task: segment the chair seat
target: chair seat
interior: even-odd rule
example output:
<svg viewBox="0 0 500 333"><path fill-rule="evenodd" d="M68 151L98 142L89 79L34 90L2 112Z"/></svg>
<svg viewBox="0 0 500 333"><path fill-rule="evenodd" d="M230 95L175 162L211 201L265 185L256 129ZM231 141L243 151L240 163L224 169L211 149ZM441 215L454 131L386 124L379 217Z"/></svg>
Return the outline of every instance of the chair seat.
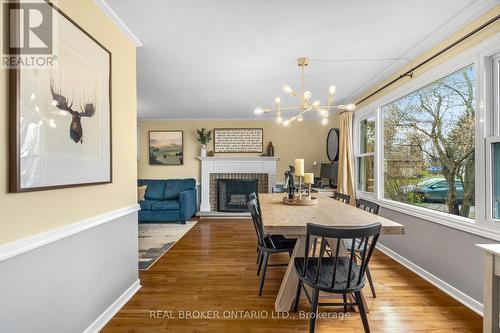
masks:
<svg viewBox="0 0 500 333"><path fill-rule="evenodd" d="M360 269L358 265L354 262L352 262L352 270L349 288L347 286L347 282L349 266L349 257L338 257L337 270L335 276L335 283L332 288L332 281L335 257L323 257L321 267L319 274L319 280L316 284L316 275L319 259L318 257L308 258L306 277L301 276L305 261L303 257L301 258L295 258L294 265L300 279L305 283L327 292L340 292L345 293L346 291L353 292L363 288L365 281L365 277L363 276L358 284L359 271Z"/></svg>
<svg viewBox="0 0 500 333"><path fill-rule="evenodd" d="M269 236L265 238L266 246L268 248L280 250L293 250L295 246L297 239L293 238L287 238L282 235L276 234L278 235L269 235ZM271 239L274 246L271 243L270 239Z"/></svg>

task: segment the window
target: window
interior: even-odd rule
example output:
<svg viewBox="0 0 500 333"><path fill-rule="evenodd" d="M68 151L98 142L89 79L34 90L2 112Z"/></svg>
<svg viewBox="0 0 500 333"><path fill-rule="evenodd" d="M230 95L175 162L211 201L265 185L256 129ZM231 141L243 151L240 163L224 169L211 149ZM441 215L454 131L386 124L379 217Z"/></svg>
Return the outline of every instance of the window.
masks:
<svg viewBox="0 0 500 333"><path fill-rule="evenodd" d="M475 75L473 64L440 79L403 97L381 107L383 123L384 171L383 183L384 187L384 198L395 201L474 219L475 213Z"/></svg>
<svg viewBox="0 0 500 333"><path fill-rule="evenodd" d="M500 221L500 141L492 144L492 157L493 167L492 169L493 173L493 195L492 200L493 200L492 204L493 210L493 218Z"/></svg>
<svg viewBox="0 0 500 333"><path fill-rule="evenodd" d="M375 116L373 115L359 122L360 143L359 148L359 153L356 158L357 162L358 177L357 178L357 187L358 191L367 192L374 192L374 165L375 143Z"/></svg>

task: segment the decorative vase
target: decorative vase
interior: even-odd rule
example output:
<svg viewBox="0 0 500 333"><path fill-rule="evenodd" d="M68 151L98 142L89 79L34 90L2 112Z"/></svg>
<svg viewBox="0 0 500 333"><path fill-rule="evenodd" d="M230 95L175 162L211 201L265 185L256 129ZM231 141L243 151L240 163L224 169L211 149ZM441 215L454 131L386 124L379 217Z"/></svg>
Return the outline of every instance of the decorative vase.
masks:
<svg viewBox="0 0 500 333"><path fill-rule="evenodd" d="M207 146L203 145L201 147L201 154L200 152L201 157L206 157L207 155L206 147Z"/></svg>
<svg viewBox="0 0 500 333"><path fill-rule="evenodd" d="M272 143L273 142L269 142L269 144L267 150L267 156L274 157L275 152L274 151L274 147Z"/></svg>

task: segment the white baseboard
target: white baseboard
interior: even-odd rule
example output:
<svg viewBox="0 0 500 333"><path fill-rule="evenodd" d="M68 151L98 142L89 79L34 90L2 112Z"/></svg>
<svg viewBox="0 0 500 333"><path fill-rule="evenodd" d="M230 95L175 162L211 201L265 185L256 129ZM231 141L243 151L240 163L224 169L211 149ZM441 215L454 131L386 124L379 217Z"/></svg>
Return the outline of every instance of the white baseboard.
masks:
<svg viewBox="0 0 500 333"><path fill-rule="evenodd" d="M427 271L383 245L378 243L376 247L383 253L421 277L442 291L455 299L473 311L482 316L483 314L483 305L476 300Z"/></svg>
<svg viewBox="0 0 500 333"><path fill-rule="evenodd" d="M133 283L125 292L94 321L83 333L98 333L114 316L132 297L141 287L139 279Z"/></svg>
<svg viewBox="0 0 500 333"><path fill-rule="evenodd" d="M0 261L2 261L59 240L89 229L117 219L124 216L137 212L140 208L138 204L135 204L130 206L86 219L57 228L9 243L0 245Z"/></svg>

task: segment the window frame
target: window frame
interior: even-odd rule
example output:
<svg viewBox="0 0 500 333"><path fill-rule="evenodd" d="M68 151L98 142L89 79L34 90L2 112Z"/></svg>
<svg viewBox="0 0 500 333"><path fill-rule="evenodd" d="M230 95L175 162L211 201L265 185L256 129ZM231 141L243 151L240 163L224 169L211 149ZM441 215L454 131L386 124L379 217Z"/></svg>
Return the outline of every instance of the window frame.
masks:
<svg viewBox="0 0 500 333"><path fill-rule="evenodd" d="M493 206L492 202L494 192L493 187L493 178L494 180L493 171L493 144L500 143L500 136L494 136L486 138L486 175L487 179L486 183L486 213L487 211L486 217L487 221L493 223L500 223L500 218L494 218L493 213Z"/></svg>
<svg viewBox="0 0 500 333"><path fill-rule="evenodd" d="M492 215L492 210L488 211L487 204L491 199L491 193L487 193L487 169L491 167L486 164L486 138L494 133L499 134L500 130L500 112L494 109L492 78L493 74L494 60L500 57L500 32L489 38L419 75L416 71L416 77L391 91L385 95L367 104L354 113L354 137L356 164L356 190L358 177L357 162L360 139L358 130L360 121L376 114L376 124L375 163L374 170L375 174L374 193L369 193L357 191L357 196L375 201L383 207L422 219L451 227L467 232L500 241L500 223L487 217ZM391 200L384 198L384 148L383 135L384 131L382 107L432 83L469 65L473 65L475 76L476 107L475 122L475 157L476 161L475 170L475 219L471 219Z"/></svg>
<svg viewBox="0 0 500 333"><path fill-rule="evenodd" d="M355 119L354 126L354 133L353 137L355 138L354 143L354 154L355 176L355 181L356 193L357 193L365 197L373 198L376 190L377 174L377 163L376 159L377 143L377 118L376 111L372 111L363 115L363 116ZM358 162L358 158L363 157L368 157L373 156L374 160L374 192L365 191L361 191L358 189L359 169ZM373 152L361 153L361 123L365 120L373 117L375 120L375 137L374 150Z"/></svg>

